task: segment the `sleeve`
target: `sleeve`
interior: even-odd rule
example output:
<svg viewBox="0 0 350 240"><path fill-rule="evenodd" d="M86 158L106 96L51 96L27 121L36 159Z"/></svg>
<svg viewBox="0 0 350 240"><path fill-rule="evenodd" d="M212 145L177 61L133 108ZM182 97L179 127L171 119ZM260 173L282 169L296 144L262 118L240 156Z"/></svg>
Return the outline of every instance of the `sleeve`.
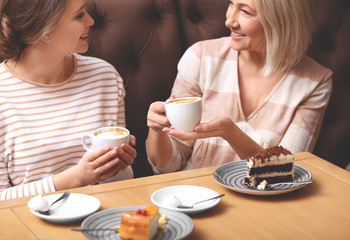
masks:
<svg viewBox="0 0 350 240"><path fill-rule="evenodd" d="M126 92L124 86L122 77L121 77L117 71L116 72L116 78L118 90L118 110L117 114L118 120L118 125L122 127L126 127L125 108L125 98Z"/></svg>
<svg viewBox="0 0 350 240"><path fill-rule="evenodd" d="M0 171L0 201L26 197L47 193L56 192L53 182L53 177L51 176L32 182L14 186L11 181L10 175L8 174L7 163L1 154Z"/></svg>
<svg viewBox="0 0 350 240"><path fill-rule="evenodd" d="M289 149L294 153L307 151L312 152L316 143L326 109L328 105L331 93L332 87L332 72L328 71L323 81L320 81L319 83L309 96L309 97L299 104L290 125L289 126L282 138L280 144L285 147Z"/></svg>
<svg viewBox="0 0 350 240"><path fill-rule="evenodd" d="M169 135L171 141L172 147L172 158L168 165L162 168L160 168L154 165L150 159L148 157L148 161L152 168L155 174L159 174L173 172L178 171L185 167L186 164L188 159L192 152L193 146L195 141L182 141L178 139L176 139Z"/></svg>
<svg viewBox="0 0 350 240"><path fill-rule="evenodd" d="M173 86L172 90L172 94L177 98L181 97L196 96L202 96L202 90L200 86L201 74L201 42L196 43L188 49L180 60L178 66L178 73Z"/></svg>
<svg viewBox="0 0 350 240"><path fill-rule="evenodd" d="M4 166L4 161L1 161L0 172L0 200L6 200L26 197L41 194L55 192L56 190L54 186L52 176L43 179L28 183L23 184L16 186L12 186L9 176L5 167Z"/></svg>

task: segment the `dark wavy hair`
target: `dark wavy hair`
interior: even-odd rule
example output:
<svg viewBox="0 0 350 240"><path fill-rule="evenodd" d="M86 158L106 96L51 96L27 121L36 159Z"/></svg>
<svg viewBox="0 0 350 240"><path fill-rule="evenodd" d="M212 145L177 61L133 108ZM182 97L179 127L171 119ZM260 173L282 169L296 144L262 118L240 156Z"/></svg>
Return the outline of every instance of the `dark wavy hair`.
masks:
<svg viewBox="0 0 350 240"><path fill-rule="evenodd" d="M69 0L4 0L0 12L0 57L4 59L19 58L26 47L38 41L46 34L53 30L61 18Z"/></svg>

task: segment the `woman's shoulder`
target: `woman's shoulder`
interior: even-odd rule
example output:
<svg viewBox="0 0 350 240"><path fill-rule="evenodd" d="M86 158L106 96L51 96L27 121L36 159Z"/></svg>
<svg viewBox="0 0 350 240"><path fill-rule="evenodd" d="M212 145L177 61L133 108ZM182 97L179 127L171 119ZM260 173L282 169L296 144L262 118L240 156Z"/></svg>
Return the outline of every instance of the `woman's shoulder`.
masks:
<svg viewBox="0 0 350 240"><path fill-rule="evenodd" d="M331 78L333 74L332 70L322 65L310 57L308 56L304 56L301 60L291 71L291 73L303 78L308 78L314 81L320 82Z"/></svg>
<svg viewBox="0 0 350 240"><path fill-rule="evenodd" d="M212 39L202 40L197 42L193 44L193 46L197 46L200 45L203 47L210 47L210 48L214 47L219 48L223 48L225 49L230 48L231 39L229 36L225 36L225 37L216 38Z"/></svg>
<svg viewBox="0 0 350 240"><path fill-rule="evenodd" d="M78 66L85 65L98 65L103 66L110 67L114 68L113 65L104 60L100 58L89 56L78 54L74 54L75 58L76 58L77 64Z"/></svg>
<svg viewBox="0 0 350 240"><path fill-rule="evenodd" d="M103 74L105 75L109 75L113 78L117 78L119 80L117 81L122 81L119 73L115 68L113 65L102 59L94 57L77 54L74 54L76 63L76 74L78 75L95 76Z"/></svg>
<svg viewBox="0 0 350 240"><path fill-rule="evenodd" d="M197 55L201 57L206 57L208 56L218 58L236 58L237 56L237 51L236 51L231 48L231 38L229 37L222 37L220 38L212 39L200 41L193 44L189 49Z"/></svg>

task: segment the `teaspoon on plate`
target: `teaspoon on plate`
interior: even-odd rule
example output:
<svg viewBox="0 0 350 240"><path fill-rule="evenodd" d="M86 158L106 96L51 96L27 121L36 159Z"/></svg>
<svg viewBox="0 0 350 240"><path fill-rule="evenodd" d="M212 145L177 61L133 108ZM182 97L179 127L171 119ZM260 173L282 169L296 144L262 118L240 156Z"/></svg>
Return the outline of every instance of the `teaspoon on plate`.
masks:
<svg viewBox="0 0 350 240"><path fill-rule="evenodd" d="M257 187L249 186L251 185L246 185L248 188L253 189L259 191L264 191L268 190L274 186L277 185L299 185L297 186L304 184L308 184L312 183L312 180L307 181L291 182L283 182L268 184L266 188L264 189L258 189Z"/></svg>
<svg viewBox="0 0 350 240"><path fill-rule="evenodd" d="M212 200L223 197L224 196L226 195L224 194L222 194L211 198L199 201L191 205L185 206L187 205L181 205L177 206L177 208L184 209L190 209L192 208L197 204L207 201Z"/></svg>
<svg viewBox="0 0 350 240"><path fill-rule="evenodd" d="M94 229L90 228L92 229L87 228L83 229L85 228L75 228L69 227L68 229L72 231L86 232L97 231L111 231L118 232L118 230L109 228L98 228Z"/></svg>
<svg viewBox="0 0 350 240"><path fill-rule="evenodd" d="M41 214L46 215L50 215L50 208L56 203L60 201L69 197L70 193L71 192L64 192L59 198L52 203L50 205L46 211L37 211Z"/></svg>

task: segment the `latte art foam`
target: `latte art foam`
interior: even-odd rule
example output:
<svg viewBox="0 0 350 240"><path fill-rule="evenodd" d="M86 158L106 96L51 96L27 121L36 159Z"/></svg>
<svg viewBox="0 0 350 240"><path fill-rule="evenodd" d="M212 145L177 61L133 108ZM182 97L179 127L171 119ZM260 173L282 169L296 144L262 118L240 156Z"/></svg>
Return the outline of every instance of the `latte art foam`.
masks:
<svg viewBox="0 0 350 240"><path fill-rule="evenodd" d="M199 100L199 98L195 98L197 97L193 98L181 99L178 99L172 100L167 103L170 104L179 104L190 103L195 102Z"/></svg>
<svg viewBox="0 0 350 240"><path fill-rule="evenodd" d="M96 135L97 137L107 139L115 139L127 136L128 134L128 132L122 129L116 128L111 128L113 129L104 130L97 132Z"/></svg>

